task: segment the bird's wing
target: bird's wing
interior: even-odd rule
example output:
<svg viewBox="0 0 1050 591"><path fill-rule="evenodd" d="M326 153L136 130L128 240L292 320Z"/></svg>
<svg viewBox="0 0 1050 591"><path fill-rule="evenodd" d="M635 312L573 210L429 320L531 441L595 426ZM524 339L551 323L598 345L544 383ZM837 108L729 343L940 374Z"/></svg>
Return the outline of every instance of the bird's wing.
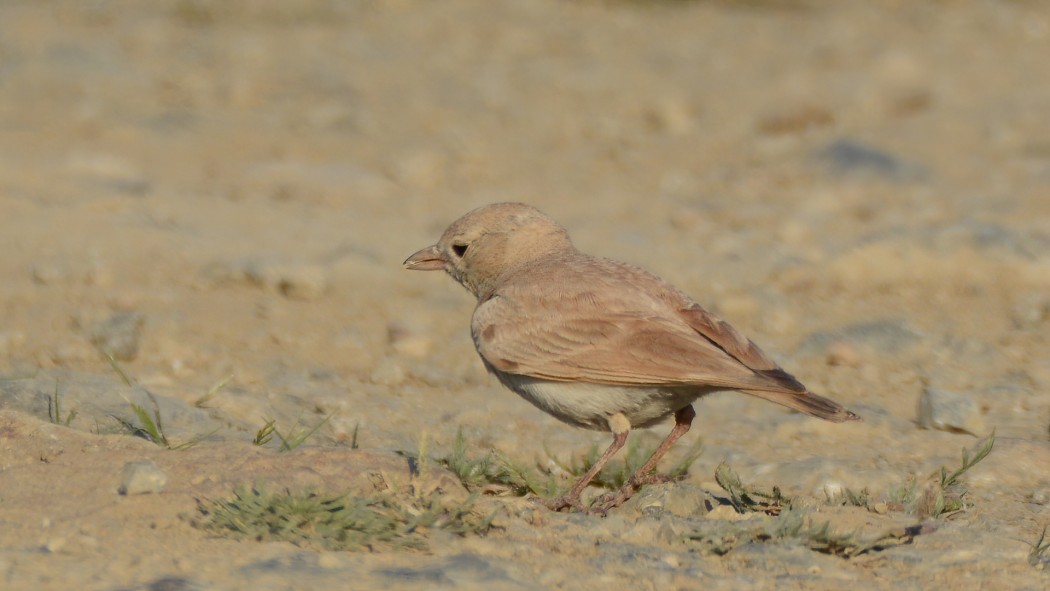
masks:
<svg viewBox="0 0 1050 591"><path fill-rule="evenodd" d="M728 323L706 310L697 303L693 302L679 310L679 315L691 328L734 358L740 363L784 389L795 392L806 392L805 386L781 368L763 351L753 342Z"/></svg>
<svg viewBox="0 0 1050 591"><path fill-rule="evenodd" d="M680 293L651 275L643 278L642 286L631 280L637 269L624 268L619 274L583 273L570 280L561 275L558 281L516 282L499 289L495 296L478 305L472 320L472 332L478 352L491 367L504 372L557 381L575 381L628 386L708 386L732 389L780 390L788 387L769 374L777 372L798 383L728 324L719 321L700 309L676 309Z"/></svg>

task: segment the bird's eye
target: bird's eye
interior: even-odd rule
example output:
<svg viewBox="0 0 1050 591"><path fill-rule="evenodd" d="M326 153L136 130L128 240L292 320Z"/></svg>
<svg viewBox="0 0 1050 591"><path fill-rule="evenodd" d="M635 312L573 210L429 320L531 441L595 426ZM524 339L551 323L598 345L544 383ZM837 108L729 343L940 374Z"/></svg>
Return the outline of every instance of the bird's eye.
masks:
<svg viewBox="0 0 1050 591"><path fill-rule="evenodd" d="M467 250L468 246L467 244L453 244L452 249L455 255L460 258L464 256Z"/></svg>

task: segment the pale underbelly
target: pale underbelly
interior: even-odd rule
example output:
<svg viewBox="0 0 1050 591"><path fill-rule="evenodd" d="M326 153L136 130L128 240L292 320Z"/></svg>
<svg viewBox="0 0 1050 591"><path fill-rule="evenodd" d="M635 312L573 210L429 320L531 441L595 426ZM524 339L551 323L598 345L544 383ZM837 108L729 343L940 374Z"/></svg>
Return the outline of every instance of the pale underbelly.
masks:
<svg viewBox="0 0 1050 591"><path fill-rule="evenodd" d="M506 374L499 377L505 385L537 407L562 421L575 426L609 432L608 418L617 413L624 413L633 428L652 426L693 402L701 396L713 390L695 387L681 388L631 387L575 382L554 382Z"/></svg>

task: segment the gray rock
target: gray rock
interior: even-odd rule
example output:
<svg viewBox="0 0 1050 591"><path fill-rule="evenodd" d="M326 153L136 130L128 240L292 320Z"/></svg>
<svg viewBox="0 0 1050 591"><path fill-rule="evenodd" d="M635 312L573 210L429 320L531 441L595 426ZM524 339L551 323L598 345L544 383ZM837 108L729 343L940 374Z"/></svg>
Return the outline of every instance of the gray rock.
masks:
<svg viewBox="0 0 1050 591"><path fill-rule="evenodd" d="M184 577L171 575L173 576L166 576L132 587L121 587L119 591L204 591L213 587L204 584Z"/></svg>
<svg viewBox="0 0 1050 591"><path fill-rule="evenodd" d="M91 342L104 352L112 355L117 359L127 361L135 359L139 349L140 336L144 318L141 313L130 311L116 312L106 319L96 323L89 329L88 334Z"/></svg>
<svg viewBox="0 0 1050 591"><path fill-rule="evenodd" d="M130 495L161 492L167 483L167 476L152 460L131 461L124 465L121 484L117 492L123 495Z"/></svg>
<svg viewBox="0 0 1050 591"><path fill-rule="evenodd" d="M683 481L682 483L671 483L649 486L644 488L624 504L625 509L633 509L644 514L660 515L668 514L680 517L695 517L704 515L710 511L718 502L711 494L701 488Z"/></svg>
<svg viewBox="0 0 1050 591"><path fill-rule="evenodd" d="M906 162L886 152L855 140L843 138L833 142L817 152L815 156L833 172L840 174L877 176L889 178L893 180L916 180L925 175L924 169L918 165Z"/></svg>
<svg viewBox="0 0 1050 591"><path fill-rule="evenodd" d="M17 378L0 380L0 407L28 413L44 420L50 420L74 428L105 433L125 432L114 418L119 417L134 423L139 422L130 404L136 404L152 416L155 409L161 414L165 434L177 443L216 432L223 424L205 410L191 405L174 396L165 395L163 391L150 392L139 386L128 388L113 374L100 375L69 371L59 372L55 371Z"/></svg>
<svg viewBox="0 0 1050 591"><path fill-rule="evenodd" d="M475 554L461 553L426 564L417 564L413 566L382 567L373 572L387 582L398 587L406 585L422 584L460 589L468 588L503 589L525 589L534 587L519 580L505 568L501 561Z"/></svg>
<svg viewBox="0 0 1050 591"><path fill-rule="evenodd" d="M985 432L984 420L977 402L972 398L965 395L927 387L922 392L919 399L917 420L920 427L951 432L958 432L979 435Z"/></svg>

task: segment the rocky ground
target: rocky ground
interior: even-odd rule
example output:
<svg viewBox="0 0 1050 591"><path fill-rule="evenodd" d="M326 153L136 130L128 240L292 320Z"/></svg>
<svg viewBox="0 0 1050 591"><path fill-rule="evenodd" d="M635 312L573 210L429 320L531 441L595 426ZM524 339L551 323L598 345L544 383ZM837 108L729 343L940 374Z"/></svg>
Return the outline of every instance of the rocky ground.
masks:
<svg viewBox="0 0 1050 591"><path fill-rule="evenodd" d="M1050 520L1050 152L1050 5L1023 1L894 2L765 1L228 2L150 1L0 3L0 425L0 587L7 589L299 589L352 588L861 589L935 588L1044 589L1050 582L1037 541ZM809 386L863 415L863 424L829 425L732 392L708 397L674 460L702 441L701 453L684 481L651 489L608 517L547 513L521 497L485 495L475 501L439 460L453 454L458 431L475 461L494 452L556 483L568 483L562 464L609 438L563 426L505 390L485 373L468 337L471 297L446 276L404 272L399 263L469 208L499 200L528 200L562 222L585 251L630 261L664 276L741 328ZM308 527L300 541L234 539L206 526L210 504L254 484L273 493L349 493L349 498L388 498L411 516L445 506L447 519L368 549L325 546ZM715 470L724 459L747 485L793 497L779 504L716 484ZM994 450L951 485L941 485L940 467L953 471L995 430ZM642 448L664 436L661 427L635 435Z"/></svg>

